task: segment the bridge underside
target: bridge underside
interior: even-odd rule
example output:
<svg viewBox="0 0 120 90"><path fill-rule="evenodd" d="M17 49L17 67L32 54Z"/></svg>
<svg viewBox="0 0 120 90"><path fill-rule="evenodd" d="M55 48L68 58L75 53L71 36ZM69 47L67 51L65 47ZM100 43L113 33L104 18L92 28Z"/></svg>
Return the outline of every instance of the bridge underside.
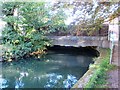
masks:
<svg viewBox="0 0 120 90"><path fill-rule="evenodd" d="M107 37L98 37L84 36L49 36L48 38L52 40L53 45L66 46L80 47L95 46L105 48L109 48L109 40L108 42Z"/></svg>

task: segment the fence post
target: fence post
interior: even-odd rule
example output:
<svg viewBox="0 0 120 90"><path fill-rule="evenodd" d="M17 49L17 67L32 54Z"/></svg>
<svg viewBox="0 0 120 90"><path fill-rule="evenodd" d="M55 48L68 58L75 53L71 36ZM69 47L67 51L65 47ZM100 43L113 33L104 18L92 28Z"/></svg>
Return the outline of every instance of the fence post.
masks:
<svg viewBox="0 0 120 90"><path fill-rule="evenodd" d="M114 45L114 41L111 41L111 45L112 43L111 48L110 60L110 64L112 64L112 60L113 54Z"/></svg>
<svg viewBox="0 0 120 90"><path fill-rule="evenodd" d="M114 42L115 34L112 32L114 31L110 32L110 43L111 41L110 45L111 43L110 50L111 48L110 59L110 64L112 64L113 51L114 47Z"/></svg>

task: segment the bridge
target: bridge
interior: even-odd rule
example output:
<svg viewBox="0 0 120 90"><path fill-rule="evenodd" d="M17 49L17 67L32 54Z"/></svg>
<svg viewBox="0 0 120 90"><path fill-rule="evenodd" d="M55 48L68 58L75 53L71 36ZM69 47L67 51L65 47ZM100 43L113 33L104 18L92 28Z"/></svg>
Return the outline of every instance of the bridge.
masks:
<svg viewBox="0 0 120 90"><path fill-rule="evenodd" d="M95 46L105 48L109 48L109 42L106 36L101 37L95 36L47 36L51 41L52 39L52 43L53 45L66 46L80 47Z"/></svg>

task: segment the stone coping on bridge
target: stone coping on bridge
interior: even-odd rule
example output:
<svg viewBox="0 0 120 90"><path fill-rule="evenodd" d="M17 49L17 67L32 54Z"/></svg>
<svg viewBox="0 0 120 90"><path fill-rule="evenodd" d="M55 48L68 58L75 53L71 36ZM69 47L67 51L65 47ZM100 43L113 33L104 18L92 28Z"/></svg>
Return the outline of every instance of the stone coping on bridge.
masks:
<svg viewBox="0 0 120 90"><path fill-rule="evenodd" d="M80 39L89 40L107 40L107 36L100 36L102 37L96 36L46 36L50 39L55 39L60 40L65 39L76 40Z"/></svg>
<svg viewBox="0 0 120 90"><path fill-rule="evenodd" d="M93 37L89 36L48 36L48 38L52 40L52 43L53 45L66 46L80 47L95 46L96 46L104 48L109 48L110 47L109 40L108 42L107 37L96 37L98 36L95 37L91 36Z"/></svg>

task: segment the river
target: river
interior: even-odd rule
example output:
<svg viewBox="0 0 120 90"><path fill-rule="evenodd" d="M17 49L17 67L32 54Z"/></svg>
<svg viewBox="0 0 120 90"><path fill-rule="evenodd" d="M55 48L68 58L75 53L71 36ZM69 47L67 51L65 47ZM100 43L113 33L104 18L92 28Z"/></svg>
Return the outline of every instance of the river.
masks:
<svg viewBox="0 0 120 90"><path fill-rule="evenodd" d="M30 57L31 58L22 59L17 61L11 62L3 62L2 67L2 75L0 75L0 88L16 88L14 89L23 88L71 88L85 73L88 70L90 63L93 63L93 59L95 56L91 51L78 48L69 48L67 49L63 48L57 49L59 48L56 48L48 50L48 53L40 58Z"/></svg>

